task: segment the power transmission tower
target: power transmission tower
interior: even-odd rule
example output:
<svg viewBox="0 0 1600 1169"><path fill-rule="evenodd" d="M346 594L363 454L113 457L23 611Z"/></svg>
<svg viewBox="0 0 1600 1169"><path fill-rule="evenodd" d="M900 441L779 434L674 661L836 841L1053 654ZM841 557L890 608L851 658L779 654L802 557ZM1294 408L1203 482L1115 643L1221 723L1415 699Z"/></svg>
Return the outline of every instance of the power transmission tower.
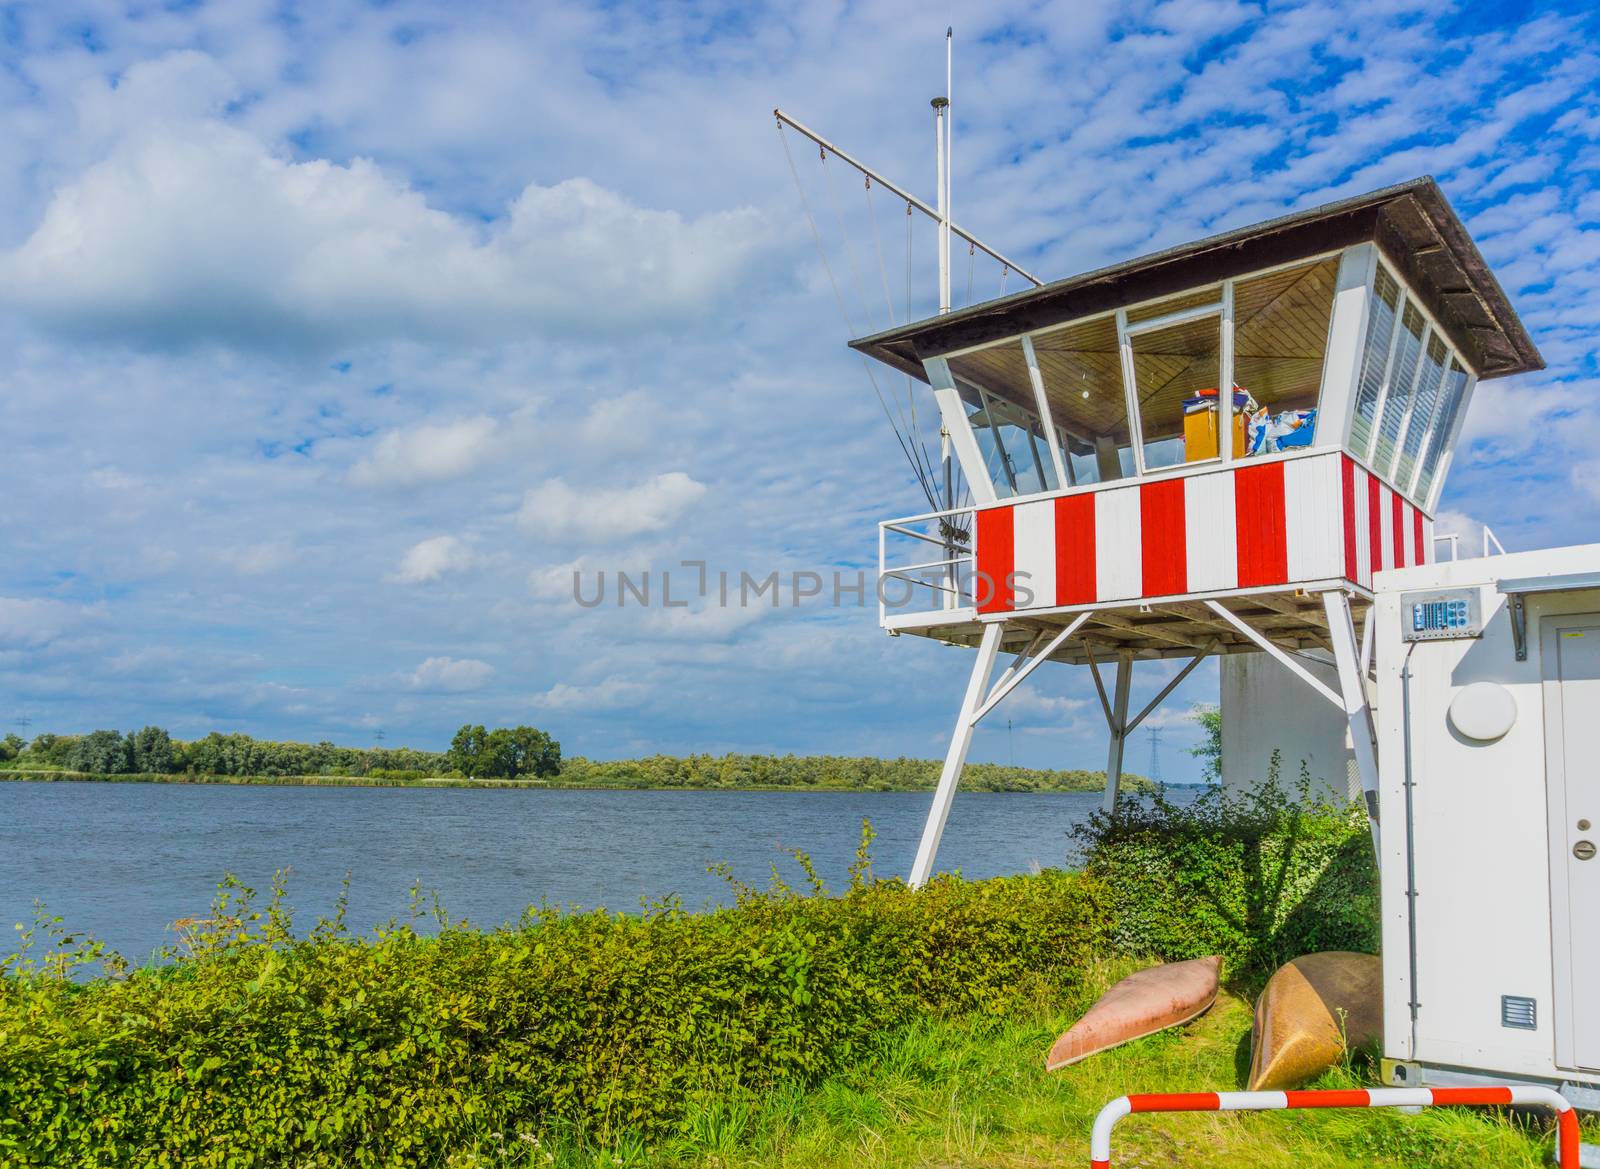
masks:
<svg viewBox="0 0 1600 1169"><path fill-rule="evenodd" d="M1150 748L1149 779L1158 785L1159 789L1164 792L1165 788L1164 781L1161 770L1160 755L1160 748L1163 732L1161 727L1151 726L1148 730Z"/></svg>

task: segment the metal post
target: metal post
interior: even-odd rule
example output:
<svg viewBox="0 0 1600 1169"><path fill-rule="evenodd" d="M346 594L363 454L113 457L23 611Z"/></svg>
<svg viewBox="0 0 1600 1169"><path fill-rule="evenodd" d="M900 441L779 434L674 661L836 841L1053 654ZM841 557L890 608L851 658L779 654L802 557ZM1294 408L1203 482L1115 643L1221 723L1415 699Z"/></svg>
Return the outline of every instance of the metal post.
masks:
<svg viewBox="0 0 1600 1169"><path fill-rule="evenodd" d="M1055 425L1035 350L1030 337L1026 334L1021 337L1021 347L1028 371L1041 428L1046 435L1052 462L1057 478L1057 489L1063 489L1070 485L1070 477L1059 434Z"/></svg>
<svg viewBox="0 0 1600 1169"><path fill-rule="evenodd" d="M941 425L940 433L941 445L941 458L944 476L944 509L948 510L955 507L953 495L953 468L949 425ZM956 565L952 562L946 569L945 609L959 608L959 573ZM956 548L949 519L940 521L944 539L945 559L953 562L956 558Z"/></svg>
<svg viewBox="0 0 1600 1169"><path fill-rule="evenodd" d="M950 308L949 251L949 221L946 184L946 148L945 111L949 104L948 99L942 96L932 99L931 103L936 115L936 178L938 221L937 242L939 293L939 314L946 314Z"/></svg>
<svg viewBox="0 0 1600 1169"><path fill-rule="evenodd" d="M947 26L947 60L945 98L950 104L946 110L944 132L944 183L942 193L944 216L941 228L941 243L944 268L944 301L946 312L951 305L950 276L951 226L953 215L953 26Z"/></svg>
<svg viewBox="0 0 1600 1169"><path fill-rule="evenodd" d="M1335 658L1342 698L1368 813L1375 851L1380 844L1379 781L1373 725L1348 598L1342 591L1332 590L1321 593Z"/></svg>
<svg viewBox="0 0 1600 1169"><path fill-rule="evenodd" d="M909 880L912 889L923 887L932 876L934 861L975 728L975 716L988 691L990 679L1003 636L1003 621L985 625L971 674Z"/></svg>
<svg viewBox="0 0 1600 1169"><path fill-rule="evenodd" d="M1219 373L1218 399L1217 403L1218 453L1222 463L1230 462L1233 457L1233 386L1235 378L1235 314L1234 281L1228 280L1223 282L1220 320Z"/></svg>
<svg viewBox="0 0 1600 1169"><path fill-rule="evenodd" d="M1109 722L1111 733L1106 771L1106 786L1103 809L1108 814L1114 813L1119 792L1122 773L1133 662L1131 650L1120 650L1118 654L1117 674Z"/></svg>

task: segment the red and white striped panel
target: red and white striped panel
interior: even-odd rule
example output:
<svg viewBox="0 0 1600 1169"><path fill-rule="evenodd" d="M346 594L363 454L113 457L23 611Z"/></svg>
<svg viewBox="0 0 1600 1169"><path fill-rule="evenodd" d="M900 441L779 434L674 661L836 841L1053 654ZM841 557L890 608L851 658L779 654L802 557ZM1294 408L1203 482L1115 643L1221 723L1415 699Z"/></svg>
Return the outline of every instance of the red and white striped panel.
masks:
<svg viewBox="0 0 1600 1169"><path fill-rule="evenodd" d="M1391 487L1347 456L1341 456L1342 492L1345 556L1344 577L1371 589L1375 572L1433 562L1433 521Z"/></svg>
<svg viewBox="0 0 1600 1169"><path fill-rule="evenodd" d="M979 613L1120 602L1346 578L1370 588L1373 570L1429 562L1432 524L1417 508L1337 451L1123 485L1119 484L1019 503L1001 503L977 511L975 546Z"/></svg>

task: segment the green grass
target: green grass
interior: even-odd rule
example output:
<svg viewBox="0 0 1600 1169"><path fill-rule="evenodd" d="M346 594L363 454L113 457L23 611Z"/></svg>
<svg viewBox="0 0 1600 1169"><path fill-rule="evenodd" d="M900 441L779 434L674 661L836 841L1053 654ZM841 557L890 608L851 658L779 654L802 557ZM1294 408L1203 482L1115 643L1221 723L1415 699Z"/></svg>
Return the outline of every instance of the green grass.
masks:
<svg viewBox="0 0 1600 1169"><path fill-rule="evenodd" d="M1128 1092L1237 1089L1248 1062L1250 1012L1247 1002L1226 993L1206 1016L1185 1028L1134 1042L1055 1074L1043 1072L1043 1055L1057 1034L1073 1022L1086 1002L1040 1005L1006 1021L929 1022L898 1033L879 1055L806 1091L787 1092L759 1101L715 1101L691 1114L678 1138L658 1147L593 1148L520 1134L486 1134L476 1148L459 1151L446 1164L464 1169L628 1169L644 1165L705 1169L1034 1169L1087 1165L1089 1127L1103 1103ZM1492 1110L1434 1109L1413 1116L1385 1110L1136 1116L1119 1123L1114 1142L1113 1166L1256 1169L1540 1169L1548 1163L1551 1140L1543 1117L1512 1117ZM1360 1057L1310 1086L1331 1088L1373 1084L1372 1064ZM1117 964L1098 971L1086 1001L1129 967ZM1586 1126L1586 1140L1600 1140L1600 1126Z"/></svg>

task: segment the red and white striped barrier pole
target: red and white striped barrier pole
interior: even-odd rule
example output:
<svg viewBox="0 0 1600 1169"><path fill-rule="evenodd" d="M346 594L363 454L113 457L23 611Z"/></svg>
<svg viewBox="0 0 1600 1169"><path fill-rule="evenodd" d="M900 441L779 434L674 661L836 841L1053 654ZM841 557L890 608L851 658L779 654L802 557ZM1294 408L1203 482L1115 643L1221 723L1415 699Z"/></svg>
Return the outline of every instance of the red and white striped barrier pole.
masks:
<svg viewBox="0 0 1600 1169"><path fill-rule="evenodd" d="M1570 1103L1553 1089L1541 1087L1484 1087L1480 1088L1381 1089L1155 1094L1122 1096L1106 1105L1094 1123L1091 1140L1091 1169L1110 1169L1112 1130L1121 1118L1136 1113L1177 1112L1256 1111L1326 1108L1415 1107L1442 1105L1519 1105L1549 1108L1558 1119L1558 1163L1561 1169L1579 1169L1580 1141L1578 1118Z"/></svg>

